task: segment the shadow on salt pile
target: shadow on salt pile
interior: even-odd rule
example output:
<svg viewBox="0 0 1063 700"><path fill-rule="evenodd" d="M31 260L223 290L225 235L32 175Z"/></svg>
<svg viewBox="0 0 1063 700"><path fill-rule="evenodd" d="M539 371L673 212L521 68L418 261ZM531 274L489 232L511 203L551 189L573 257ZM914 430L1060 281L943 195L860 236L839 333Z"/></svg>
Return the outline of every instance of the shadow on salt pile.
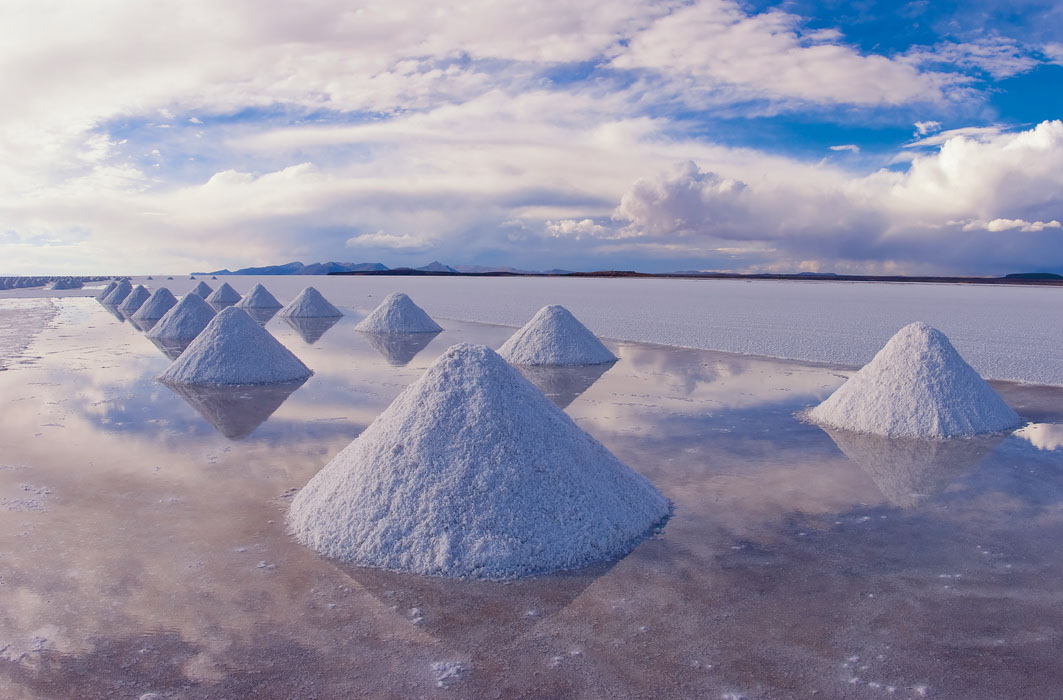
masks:
<svg viewBox="0 0 1063 700"><path fill-rule="evenodd" d="M400 332L384 333L363 331L362 334L373 348L379 352L391 366L404 366L408 364L438 336L441 332L417 333Z"/></svg>
<svg viewBox="0 0 1063 700"><path fill-rule="evenodd" d="M613 362L595 365L551 366L516 365L515 367L533 384L561 409L565 408L588 389L616 364Z"/></svg>
<svg viewBox="0 0 1063 700"><path fill-rule="evenodd" d="M937 439L893 438L829 428L823 428L842 452L865 471L890 503L901 508L914 508L932 499L969 471L1000 444L1007 436L1002 433L969 438Z"/></svg>
<svg viewBox="0 0 1063 700"><path fill-rule="evenodd" d="M305 380L267 385L225 386L202 386L162 382L166 387L182 398L223 436L235 441L247 438L275 412L288 397L304 384Z"/></svg>
<svg viewBox="0 0 1063 700"><path fill-rule="evenodd" d="M240 307L254 320L263 326L275 316L281 307L271 308L247 307Z"/></svg>
<svg viewBox="0 0 1063 700"><path fill-rule="evenodd" d="M592 584L611 570L617 561L598 563L581 569L503 582L495 581L451 579L425 576L356 566L335 560L328 560L377 600L396 611L436 639L463 650L500 648L513 642L547 619L565 609Z"/></svg>

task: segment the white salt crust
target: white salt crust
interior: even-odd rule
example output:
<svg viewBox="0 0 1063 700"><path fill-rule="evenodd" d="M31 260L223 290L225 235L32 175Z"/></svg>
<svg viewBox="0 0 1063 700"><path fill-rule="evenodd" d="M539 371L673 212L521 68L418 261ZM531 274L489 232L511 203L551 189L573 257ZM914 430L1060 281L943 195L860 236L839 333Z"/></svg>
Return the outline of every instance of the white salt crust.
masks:
<svg viewBox="0 0 1063 700"><path fill-rule="evenodd" d="M279 312L281 317L308 318L339 317L343 315L340 311L323 297L313 286L304 288L297 297Z"/></svg>
<svg viewBox="0 0 1063 700"><path fill-rule="evenodd" d="M171 292L165 287L160 287L146 300L132 317L135 321L148 321L161 319L171 309L177 304L177 300Z"/></svg>
<svg viewBox="0 0 1063 700"><path fill-rule="evenodd" d="M205 299L213 292L212 288L203 281L199 281L188 293L197 295Z"/></svg>
<svg viewBox="0 0 1063 700"><path fill-rule="evenodd" d="M913 323L899 330L868 364L855 374L825 401L808 412L808 417L818 424L850 431L895 437L944 438L978 435L1014 429L1021 425L1021 419L986 382L961 357L944 334L924 323Z"/></svg>
<svg viewBox="0 0 1063 700"><path fill-rule="evenodd" d="M212 292L205 300L214 304L234 304L241 300L241 295L226 282L223 282L218 289Z"/></svg>
<svg viewBox="0 0 1063 700"><path fill-rule="evenodd" d="M136 311L150 298L152 294L147 288L142 285L136 285L132 290L118 306L118 309L128 315L132 315Z"/></svg>
<svg viewBox="0 0 1063 700"><path fill-rule="evenodd" d="M98 293L95 298L99 301L103 301L117 286L117 282L111 280L105 288Z"/></svg>
<svg viewBox="0 0 1063 700"><path fill-rule="evenodd" d="M196 294L187 294L165 314L145 335L156 340L175 341L190 341L200 334L215 316L215 312L203 298Z"/></svg>
<svg viewBox="0 0 1063 700"><path fill-rule="evenodd" d="M104 304L112 306L117 306L132 292L132 284L127 280L121 280L116 285L102 300Z"/></svg>
<svg viewBox="0 0 1063 700"><path fill-rule="evenodd" d="M442 331L441 327L422 309L418 306L404 293L392 293L387 296L373 311L356 326L356 330L374 333L433 333Z"/></svg>
<svg viewBox="0 0 1063 700"><path fill-rule="evenodd" d="M509 338L497 352L511 364L560 366L575 365L592 365L614 362L617 358L602 344L600 340L566 309L558 305L548 305L539 310L532 319Z"/></svg>
<svg viewBox="0 0 1063 700"><path fill-rule="evenodd" d="M433 576L502 580L579 567L625 555L669 517L671 504L648 480L622 463L494 352L483 346L461 344L448 349L417 381L406 389L363 433L338 454L295 496L288 515L289 528L300 541L325 555L360 565Z"/></svg>
<svg viewBox="0 0 1063 700"><path fill-rule="evenodd" d="M305 379L313 373L293 354L241 309L230 306L218 313L173 364L159 376L160 380L169 383L180 383L198 385L236 385L269 384Z"/></svg>
<svg viewBox="0 0 1063 700"><path fill-rule="evenodd" d="M249 292L235 305L242 308L257 308L266 309L281 308L282 304L261 284L255 284Z"/></svg>

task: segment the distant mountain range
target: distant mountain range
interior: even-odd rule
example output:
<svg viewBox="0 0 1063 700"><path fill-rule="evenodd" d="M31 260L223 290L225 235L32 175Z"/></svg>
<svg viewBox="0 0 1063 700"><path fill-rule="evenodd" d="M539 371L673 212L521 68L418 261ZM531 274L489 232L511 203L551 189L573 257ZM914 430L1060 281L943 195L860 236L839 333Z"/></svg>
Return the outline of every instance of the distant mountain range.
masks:
<svg viewBox="0 0 1063 700"><path fill-rule="evenodd" d="M454 267L435 261L419 268L390 268L380 263L345 263L332 261L324 263L314 263L307 265L300 262L291 262L287 264L245 268L234 270L225 269L208 272L196 272L191 274L202 275L324 275L345 272L385 272L395 270L407 270L412 269L420 272L439 273L494 273L503 272L517 274L539 274L535 271L519 270L513 267L501 266L461 265ZM569 272L564 270L551 270L545 274L563 274Z"/></svg>

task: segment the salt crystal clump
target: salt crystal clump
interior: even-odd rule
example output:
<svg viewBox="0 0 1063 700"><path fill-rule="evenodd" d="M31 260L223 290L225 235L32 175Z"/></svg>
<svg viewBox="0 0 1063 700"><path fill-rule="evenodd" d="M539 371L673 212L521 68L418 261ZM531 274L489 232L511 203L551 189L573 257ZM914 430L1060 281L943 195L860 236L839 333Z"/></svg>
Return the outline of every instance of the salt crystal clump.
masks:
<svg viewBox="0 0 1063 700"><path fill-rule="evenodd" d="M147 337L163 341L191 341L208 325L215 315L215 311L198 294L187 294L158 321L146 334Z"/></svg>
<svg viewBox="0 0 1063 700"><path fill-rule="evenodd" d="M374 333L434 333L442 331L441 327L424 311L411 300L405 293L392 293L387 296L371 313L356 326L356 330Z"/></svg>
<svg viewBox="0 0 1063 700"><path fill-rule="evenodd" d="M206 301L212 304L221 305L229 305L237 303L241 298L240 294L225 281L219 288L206 297Z"/></svg>
<svg viewBox="0 0 1063 700"><path fill-rule="evenodd" d="M117 283L113 289L102 299L102 303L113 306L119 305L132 291L132 286L129 281L123 279Z"/></svg>
<svg viewBox="0 0 1063 700"><path fill-rule="evenodd" d="M622 463L495 353L484 346L461 344L448 349L417 381L406 389L363 433L338 454L298 493L289 510L288 523L298 540L324 554L356 564L427 575L461 578L507 579L579 567L625 555L669 517L671 504L648 480Z"/></svg>
<svg viewBox="0 0 1063 700"><path fill-rule="evenodd" d="M158 320L165 316L167 312L177 304L177 300L166 287L157 288L151 296L139 309L133 316L133 320L140 321Z"/></svg>
<svg viewBox="0 0 1063 700"><path fill-rule="evenodd" d="M213 292L212 288L203 281L199 281L188 293L197 295L205 299Z"/></svg>
<svg viewBox="0 0 1063 700"><path fill-rule="evenodd" d="M128 315L131 315L139 309L152 295L143 285L136 285L132 290L118 306L119 310Z"/></svg>
<svg viewBox="0 0 1063 700"><path fill-rule="evenodd" d="M808 418L821 425L850 431L894 437L935 438L961 437L1010 430L1022 424L1020 418L957 352L944 334L924 323L913 323L899 330L874 358L822 403L809 411Z"/></svg>
<svg viewBox="0 0 1063 700"><path fill-rule="evenodd" d="M261 284L255 284L249 292L235 305L242 308L281 308L282 304Z"/></svg>
<svg viewBox="0 0 1063 700"><path fill-rule="evenodd" d="M313 287L307 287L291 302L278 313L282 317L339 317L343 315L338 309L329 302Z"/></svg>
<svg viewBox="0 0 1063 700"><path fill-rule="evenodd" d="M301 380L313 374L300 360L242 310L235 307L229 307L218 313L172 365L159 378L162 382L201 385L236 385L269 384Z"/></svg>
<svg viewBox="0 0 1063 700"><path fill-rule="evenodd" d="M108 284L104 289L97 293L96 297L97 301L102 301L115 289L117 285L117 281L111 280Z"/></svg>
<svg viewBox="0 0 1063 700"><path fill-rule="evenodd" d="M559 305L548 305L539 310L533 318L505 342L498 352L505 360L518 365L546 365L555 366L603 364L613 362L617 359L601 342L598 338L581 323L566 309Z"/></svg>

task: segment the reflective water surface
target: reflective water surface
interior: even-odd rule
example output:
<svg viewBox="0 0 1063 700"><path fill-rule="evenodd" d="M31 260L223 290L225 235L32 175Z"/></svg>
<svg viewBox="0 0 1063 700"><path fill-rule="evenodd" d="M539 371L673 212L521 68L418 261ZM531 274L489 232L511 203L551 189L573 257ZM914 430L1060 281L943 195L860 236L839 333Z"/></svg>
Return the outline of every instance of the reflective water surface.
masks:
<svg viewBox="0 0 1063 700"><path fill-rule="evenodd" d="M661 488L677 507L664 533L612 565L510 583L444 581L352 567L324 559L289 539L282 521L293 494L451 344L468 341L499 347L514 329L444 320L445 331L420 346L375 341L353 328L369 309L353 309L321 334L273 317L265 327L316 372L305 384L262 390L193 391L167 387L153 380L171 361L143 335L91 299L58 299L59 313L0 379L0 698L310 698L608 698L919 698L1057 697L1062 683L1063 626L1063 390L1000 384L1003 395L1032 424L1010 436L933 443L893 441L821 430L793 415L831 393L849 370L683 349L608 343L620 359L613 366L529 376L585 429Z"/></svg>

